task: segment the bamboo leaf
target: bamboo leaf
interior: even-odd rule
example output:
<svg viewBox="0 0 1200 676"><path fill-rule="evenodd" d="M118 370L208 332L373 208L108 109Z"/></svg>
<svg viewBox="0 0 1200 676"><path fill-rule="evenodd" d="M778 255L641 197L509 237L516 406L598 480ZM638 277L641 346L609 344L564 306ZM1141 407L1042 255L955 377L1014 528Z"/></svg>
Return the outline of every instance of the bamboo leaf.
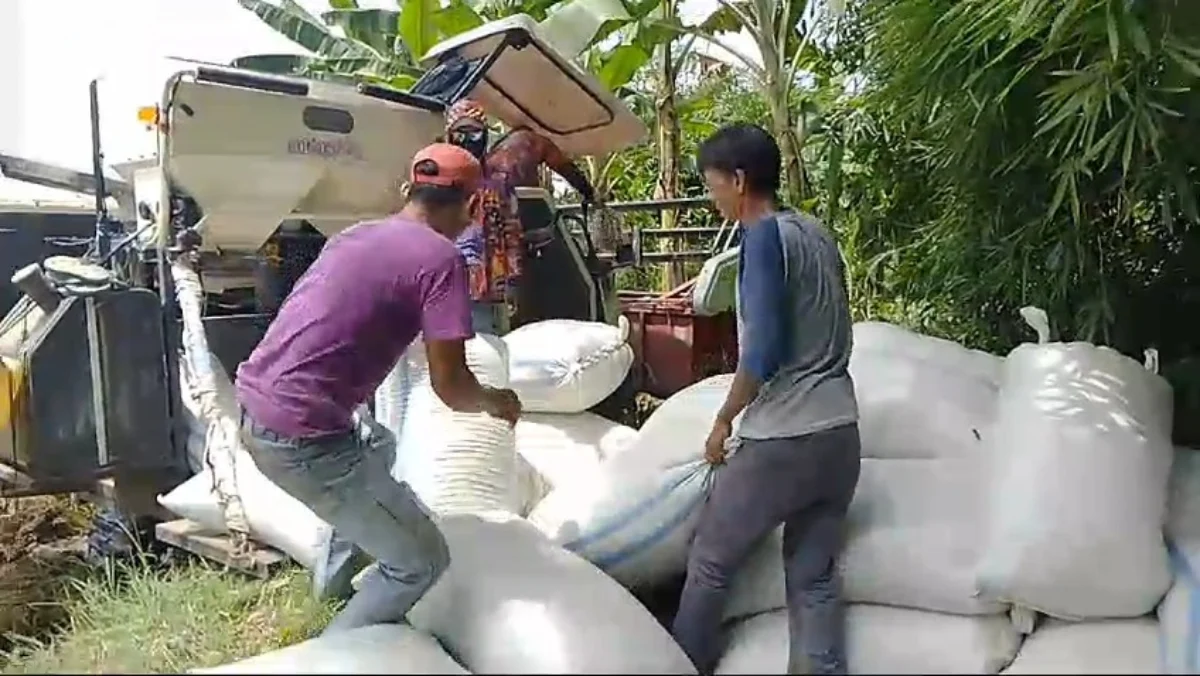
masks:
<svg viewBox="0 0 1200 676"><path fill-rule="evenodd" d="M1176 64L1190 76L1200 78L1200 62L1189 58L1183 53L1175 49L1166 49L1166 53L1171 59Z"/></svg>
<svg viewBox="0 0 1200 676"><path fill-rule="evenodd" d="M1113 12L1113 2L1110 0L1106 4L1106 23L1107 35L1111 58L1113 62L1117 62L1119 55L1119 30L1116 19Z"/></svg>

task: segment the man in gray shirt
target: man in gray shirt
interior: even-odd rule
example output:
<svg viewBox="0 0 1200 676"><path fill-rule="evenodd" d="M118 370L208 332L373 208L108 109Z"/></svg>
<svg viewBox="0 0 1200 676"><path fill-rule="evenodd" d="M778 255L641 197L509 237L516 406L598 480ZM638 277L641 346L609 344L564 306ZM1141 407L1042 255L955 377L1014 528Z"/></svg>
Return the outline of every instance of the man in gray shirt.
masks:
<svg viewBox="0 0 1200 676"><path fill-rule="evenodd" d="M706 459L723 465L702 515L690 552L686 583L672 632L702 675L712 674L721 653L720 629L729 583L751 550L781 524L790 632L789 673L846 674L844 613L836 566L847 511L859 477L860 457L856 399L848 368L852 339L850 312L842 258L832 235L815 219L776 206L782 157L770 134L756 126L740 124L721 129L700 145L698 161L713 200L724 217L739 221L742 228L737 293L740 357L736 375L706 444ZM732 438L734 419L743 414L736 438ZM726 463L726 445L737 447Z"/></svg>

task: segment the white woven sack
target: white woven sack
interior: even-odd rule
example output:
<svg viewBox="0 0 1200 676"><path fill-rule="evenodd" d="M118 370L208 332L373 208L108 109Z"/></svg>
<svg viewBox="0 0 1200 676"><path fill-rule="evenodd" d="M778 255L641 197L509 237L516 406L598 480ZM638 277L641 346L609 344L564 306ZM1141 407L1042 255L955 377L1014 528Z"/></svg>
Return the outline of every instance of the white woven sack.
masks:
<svg viewBox="0 0 1200 676"><path fill-rule="evenodd" d="M552 543L529 524L512 515L488 514L484 515L457 515L438 519L448 543L451 563L446 573L407 616L414 627L432 633L473 674L695 674L695 669L670 635L632 595L592 565Z"/></svg>
<svg viewBox="0 0 1200 676"><path fill-rule="evenodd" d="M629 373L634 359L633 349L628 343L629 321L621 316L617 326L601 323L562 319L546 320L522 326L504 336L509 355L510 387L519 395L525 411L548 413L578 413L595 406L617 390Z"/></svg>
<svg viewBox="0 0 1200 676"><path fill-rule="evenodd" d="M233 454L237 489L254 539L284 552L306 568L312 570L329 537L330 526L303 504L274 484L259 471L252 458L245 450L238 448ZM227 532L223 511L216 493L211 469L206 468L166 494L158 497L158 503L175 515L185 518L214 533Z"/></svg>
<svg viewBox="0 0 1200 676"><path fill-rule="evenodd" d="M397 445L397 460L394 473L398 480L406 481L429 508L437 514L466 513L494 510L516 511L519 507L514 430L507 422L483 413L470 414L452 411L438 398L431 386L423 343L416 341L405 354L409 388L404 419ZM507 381L507 361L503 341L493 336L481 334L467 342L467 365L482 384L500 387Z"/></svg>
<svg viewBox="0 0 1200 676"><path fill-rule="evenodd" d="M983 459L864 459L855 497L848 515L848 537L839 561L844 597L848 602L880 604L966 615L1000 614L1006 610L1005 604L977 598L974 587L974 574L981 548L980 525L983 519ZM786 607L781 528L755 549L734 579L725 614L730 619Z"/></svg>
<svg viewBox="0 0 1200 676"><path fill-rule="evenodd" d="M1048 619L1026 638L1016 658L1002 674L1059 674L1068 675L1091 674L1162 674L1160 659L1160 638L1158 622L1152 618L1129 619L1070 622Z"/></svg>
<svg viewBox="0 0 1200 676"><path fill-rule="evenodd" d="M1200 451L1186 448L1177 448L1172 469L1168 517L1166 531L1173 575L1173 583L1158 607L1157 612L1163 639L1164 673L1187 674L1200 673Z"/></svg>
<svg viewBox="0 0 1200 676"><path fill-rule="evenodd" d="M276 674L280 675L303 674L411 674L462 675L470 673L449 656L433 637L403 624L380 624L324 635L293 645L219 667L190 670L194 674Z"/></svg>
<svg viewBox="0 0 1200 676"><path fill-rule="evenodd" d="M165 509L214 533L230 533L230 501L235 503L235 524L245 523L245 531L256 540L284 552L306 568L312 569L329 536L330 527L306 506L274 484L261 473L244 447L237 431L238 408L234 386L214 354L209 353L208 392L203 395L207 402L202 402L198 390L202 385L186 366L181 367L181 395L193 407L188 451L194 454L196 442L202 445L197 460L202 463L202 470L157 500Z"/></svg>
<svg viewBox="0 0 1200 676"><path fill-rule="evenodd" d="M976 578L977 588L985 598L1007 601L1065 619L1141 616L1153 610L1171 583L1170 565L1162 534L1171 461L1172 392L1167 382L1141 364L1110 349L1085 343L1046 343L1021 345L1006 358L998 416L988 453L993 479L985 545ZM1048 328L1038 332L1045 341Z"/></svg>
<svg viewBox="0 0 1200 676"><path fill-rule="evenodd" d="M716 416L732 384L733 374L723 374L710 377L686 387L665 400L644 422L633 441L614 453L609 460L623 472L633 474L648 474L703 458L704 446ZM735 421L735 429L741 418Z"/></svg>
<svg viewBox="0 0 1200 676"><path fill-rule="evenodd" d="M1020 637L1005 616L961 616L882 606L855 604L848 607L846 617L848 670L850 674L995 674L1012 660L1020 644ZM716 670L717 675L748 674L787 674L789 642L787 611L773 611L740 620L729 629L726 650Z"/></svg>
<svg viewBox="0 0 1200 676"><path fill-rule="evenodd" d="M518 460L525 484L522 500L525 514L554 488L569 481L586 479L594 476L604 458L621 451L637 437L637 430L588 412L574 414L524 414L515 429Z"/></svg>
<svg viewBox="0 0 1200 676"><path fill-rule="evenodd" d="M855 325L855 342L849 366L854 383L859 412L859 425L863 457L896 458L960 457L978 455L994 419L998 392L993 368L1002 364L1000 358L967 349L953 342L912 333L887 324L861 323Z"/></svg>
<svg viewBox="0 0 1200 676"><path fill-rule="evenodd" d="M411 388L408 360L403 354L377 389L374 398L375 404L374 419L390 431L398 440L401 436Z"/></svg>
<svg viewBox="0 0 1200 676"><path fill-rule="evenodd" d="M595 475L565 483L542 500L529 516L529 521L562 547L583 557L629 588L643 588L665 580L685 570L690 543L700 512L711 486L712 465L698 459L662 472L643 475L623 473L609 461L601 464Z"/></svg>
<svg viewBox="0 0 1200 676"><path fill-rule="evenodd" d="M998 384L1003 363L1002 357L982 351L970 349L952 341L918 333L890 323L871 321L866 321L853 324L853 351L879 355L890 354L906 358L936 362L948 370Z"/></svg>

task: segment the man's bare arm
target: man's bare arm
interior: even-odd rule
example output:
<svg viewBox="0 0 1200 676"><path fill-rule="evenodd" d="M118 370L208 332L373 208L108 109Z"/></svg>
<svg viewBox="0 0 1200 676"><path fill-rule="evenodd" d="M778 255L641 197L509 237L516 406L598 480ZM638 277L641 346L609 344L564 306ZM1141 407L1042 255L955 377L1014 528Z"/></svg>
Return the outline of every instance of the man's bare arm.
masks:
<svg viewBox="0 0 1200 676"><path fill-rule="evenodd" d="M459 340L426 341L426 348L432 388L439 398L452 410L465 413L484 412L515 425L521 414L521 404L515 393L510 390L502 390L481 385L465 364L465 341Z"/></svg>
<svg viewBox="0 0 1200 676"><path fill-rule="evenodd" d="M484 411L484 389L466 365L465 352L465 340L436 340L426 342L426 349L432 388L439 398L452 410L469 413Z"/></svg>

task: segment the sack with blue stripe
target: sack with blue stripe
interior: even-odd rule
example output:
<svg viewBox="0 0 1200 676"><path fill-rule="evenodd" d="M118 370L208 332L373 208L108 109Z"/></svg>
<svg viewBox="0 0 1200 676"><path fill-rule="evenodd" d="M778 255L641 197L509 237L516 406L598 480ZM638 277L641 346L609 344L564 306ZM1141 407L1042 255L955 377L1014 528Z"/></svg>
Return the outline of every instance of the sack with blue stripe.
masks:
<svg viewBox="0 0 1200 676"><path fill-rule="evenodd" d="M1174 457L1166 532L1173 573L1173 583L1157 610L1162 638L1163 673L1184 674L1200 673L1200 574L1200 451L1186 448L1176 448Z"/></svg>
<svg viewBox="0 0 1200 676"><path fill-rule="evenodd" d="M701 508L707 497L715 469L704 460L694 460L657 472L630 472L628 463L608 461L602 464L597 475L579 479L555 488L530 514L529 520L558 544L588 560L629 588L645 587L665 580L685 570L689 546Z"/></svg>

